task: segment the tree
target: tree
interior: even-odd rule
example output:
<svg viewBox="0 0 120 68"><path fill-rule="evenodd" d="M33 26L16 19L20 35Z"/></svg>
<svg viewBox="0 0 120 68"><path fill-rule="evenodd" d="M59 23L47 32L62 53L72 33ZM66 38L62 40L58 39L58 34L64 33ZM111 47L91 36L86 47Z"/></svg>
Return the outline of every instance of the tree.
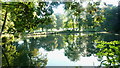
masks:
<svg viewBox="0 0 120 68"><path fill-rule="evenodd" d="M17 2L19 3L12 2L14 3L11 2L9 3L3 3L3 11L4 9L4 8L8 8L8 12L10 13L10 19L13 23L14 22L15 25L14 26L18 32L21 32L27 30L25 29L30 29L31 24L33 23L29 24L31 21L32 23L33 18L33 14L32 16L33 12L33 6L34 8L33 3L28 2L30 3L23 3ZM23 28L19 27L17 26L23 26ZM32 29L33 27L31 27ZM31 19L28 19L29 18ZM28 25L30 26L27 26ZM32 25L33 26L35 25Z"/></svg>
<svg viewBox="0 0 120 68"><path fill-rule="evenodd" d="M82 4L83 4L84 0L83 2L65 2L65 9L71 14L68 16L72 16L75 17L71 19L73 19L73 30L75 27L74 26L77 20L78 21L80 22L77 22L77 26L79 29L80 30L83 28L87 28L88 26L92 28L93 28L97 27L101 25L100 23L103 22L104 18L103 13L102 11L104 10L99 7L100 3L100 1L96 2L91 1L91 2L86 3L87 5L88 6L84 8Z"/></svg>
<svg viewBox="0 0 120 68"><path fill-rule="evenodd" d="M119 27L118 14L118 7L114 6L107 6L105 9L105 10L104 14L106 19L103 24L102 27L103 25L104 30L111 32L119 33Z"/></svg>
<svg viewBox="0 0 120 68"><path fill-rule="evenodd" d="M36 28L38 28L36 27L40 24L47 23L43 21L50 21L52 20L48 17L53 13L52 7L50 6L46 6L50 3L48 2L39 2L39 3L37 6L35 3L31 2L15 2L17 3L13 2L8 2L10 3L4 2L6 3L2 3L3 9L4 10L6 11L5 15L5 19L3 25L2 32L4 28L6 22L7 14L10 13L10 19L8 19L14 23L15 31L18 32L23 32L28 31L28 32ZM14 29L12 28L8 28L9 31L11 31ZM42 17L43 18L38 18L38 16ZM7 11L6 9L7 7ZM14 31L13 33L15 33ZM45 20L46 19L48 20ZM19 27L20 26L22 27Z"/></svg>
<svg viewBox="0 0 120 68"><path fill-rule="evenodd" d="M63 28L64 22L63 24L64 16L66 15L60 14L55 14L56 18L57 18L56 23L56 29L60 30L58 29Z"/></svg>

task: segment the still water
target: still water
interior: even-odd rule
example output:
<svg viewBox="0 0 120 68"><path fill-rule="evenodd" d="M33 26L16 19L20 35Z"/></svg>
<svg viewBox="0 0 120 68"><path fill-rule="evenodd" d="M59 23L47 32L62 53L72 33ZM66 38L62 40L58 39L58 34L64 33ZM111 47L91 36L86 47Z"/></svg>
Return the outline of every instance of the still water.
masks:
<svg viewBox="0 0 120 68"><path fill-rule="evenodd" d="M69 34L63 33L65 34L52 34L44 36L42 35L38 37L28 37L19 41L13 43L12 45L16 46L17 51L21 54L16 59L14 62L18 62L14 64L19 64L19 66L27 66L31 64L36 65L56 66L99 66L102 59L103 60L107 58L105 57L104 57L101 59L95 54L98 53L100 49L96 47L99 44L95 42L98 41L108 41L106 42L115 41L119 41L120 39L120 35L116 35L108 33L67 33Z"/></svg>

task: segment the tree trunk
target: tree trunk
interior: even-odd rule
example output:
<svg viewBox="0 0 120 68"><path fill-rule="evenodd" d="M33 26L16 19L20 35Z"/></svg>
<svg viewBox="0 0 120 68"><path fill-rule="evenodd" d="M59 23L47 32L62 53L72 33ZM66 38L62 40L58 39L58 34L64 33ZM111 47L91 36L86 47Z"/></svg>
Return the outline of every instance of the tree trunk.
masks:
<svg viewBox="0 0 120 68"><path fill-rule="evenodd" d="M80 26L80 22L79 25L79 32L81 30Z"/></svg>
<svg viewBox="0 0 120 68"><path fill-rule="evenodd" d="M52 33L52 29L51 27L51 31Z"/></svg>
<svg viewBox="0 0 120 68"><path fill-rule="evenodd" d="M2 26L1 33L1 35L4 30L5 25L6 23L7 15L8 11L7 13L7 7L6 10L4 21Z"/></svg>
<svg viewBox="0 0 120 68"><path fill-rule="evenodd" d="M74 21L73 23L73 32L74 30Z"/></svg>
<svg viewBox="0 0 120 68"><path fill-rule="evenodd" d="M43 31L43 26L42 28L42 33Z"/></svg>
<svg viewBox="0 0 120 68"><path fill-rule="evenodd" d="M46 32L48 32L48 29L46 27Z"/></svg>
<svg viewBox="0 0 120 68"><path fill-rule="evenodd" d="M2 52L5 58L7 64L9 67L9 63L6 55L2 47Z"/></svg>

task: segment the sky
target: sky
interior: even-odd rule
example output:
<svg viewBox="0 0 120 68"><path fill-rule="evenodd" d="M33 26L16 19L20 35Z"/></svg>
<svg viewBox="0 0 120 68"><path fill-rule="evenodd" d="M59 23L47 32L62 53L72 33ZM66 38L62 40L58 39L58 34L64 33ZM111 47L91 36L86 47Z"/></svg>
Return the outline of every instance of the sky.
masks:
<svg viewBox="0 0 120 68"><path fill-rule="evenodd" d="M62 4L60 5L56 8L53 8L54 13L56 14L57 13L64 14L65 9L64 11L64 5Z"/></svg>
<svg viewBox="0 0 120 68"><path fill-rule="evenodd" d="M120 0L102 0L102 2L106 2L108 4L118 5L118 1Z"/></svg>
<svg viewBox="0 0 120 68"><path fill-rule="evenodd" d="M53 8L55 15L56 13L63 14L64 14L64 7L63 9L64 5L63 4L59 5L57 8ZM107 4L113 4L114 6L118 6L118 1L120 0L101 0L101 1L106 3ZM83 3L84 7L86 7L88 5L85 3ZM103 3L102 5L99 7L103 7ZM94 0L92 1L96 1L98 0Z"/></svg>

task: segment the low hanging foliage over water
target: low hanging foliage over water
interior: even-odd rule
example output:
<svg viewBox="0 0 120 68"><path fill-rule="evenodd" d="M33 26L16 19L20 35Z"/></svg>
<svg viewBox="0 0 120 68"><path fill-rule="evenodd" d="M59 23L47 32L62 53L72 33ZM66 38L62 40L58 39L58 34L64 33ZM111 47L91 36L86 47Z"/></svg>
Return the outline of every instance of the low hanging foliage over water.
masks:
<svg viewBox="0 0 120 68"><path fill-rule="evenodd" d="M100 42L96 42L98 43L97 48L100 48L100 51L96 54L100 57L99 58L103 59L102 58L104 55L107 59L106 60L102 60L101 65L104 65L110 67L111 65L117 67L119 67L120 59L120 41L112 41L108 42L102 41Z"/></svg>

